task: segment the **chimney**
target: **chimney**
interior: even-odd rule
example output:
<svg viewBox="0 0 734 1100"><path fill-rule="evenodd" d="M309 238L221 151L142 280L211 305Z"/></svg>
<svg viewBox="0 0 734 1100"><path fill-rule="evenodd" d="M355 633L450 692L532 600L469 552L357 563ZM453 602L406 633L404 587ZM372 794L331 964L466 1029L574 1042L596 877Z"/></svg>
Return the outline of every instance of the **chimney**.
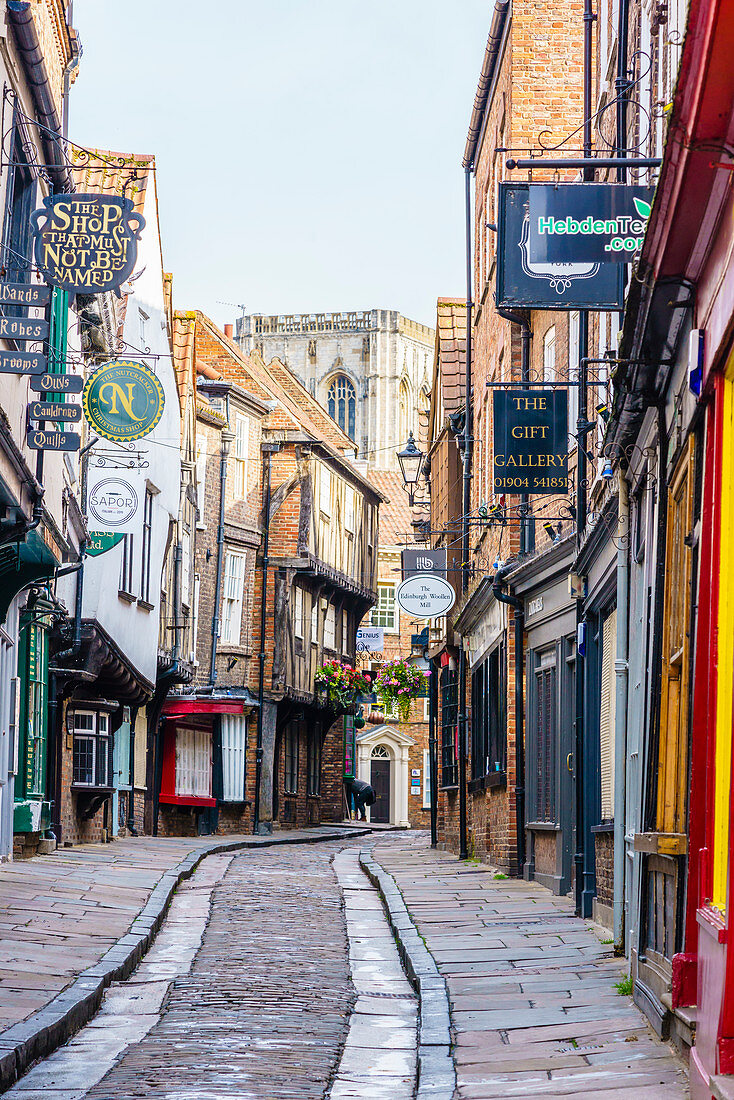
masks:
<svg viewBox="0 0 734 1100"><path fill-rule="evenodd" d="M224 332L225 336L231 339L233 338L233 325L230 323L224 325Z"/></svg>

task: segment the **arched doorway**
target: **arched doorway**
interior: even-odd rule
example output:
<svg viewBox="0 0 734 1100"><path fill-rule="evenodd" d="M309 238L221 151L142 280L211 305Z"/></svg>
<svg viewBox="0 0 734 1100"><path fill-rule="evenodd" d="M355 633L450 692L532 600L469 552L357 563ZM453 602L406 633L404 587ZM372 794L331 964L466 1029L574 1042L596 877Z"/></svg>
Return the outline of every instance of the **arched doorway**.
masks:
<svg viewBox="0 0 734 1100"><path fill-rule="evenodd" d="M375 791L376 800L371 809L370 820L375 823L382 823L386 824L390 822L391 758L390 753L385 745L379 744L372 751L370 763L370 782Z"/></svg>

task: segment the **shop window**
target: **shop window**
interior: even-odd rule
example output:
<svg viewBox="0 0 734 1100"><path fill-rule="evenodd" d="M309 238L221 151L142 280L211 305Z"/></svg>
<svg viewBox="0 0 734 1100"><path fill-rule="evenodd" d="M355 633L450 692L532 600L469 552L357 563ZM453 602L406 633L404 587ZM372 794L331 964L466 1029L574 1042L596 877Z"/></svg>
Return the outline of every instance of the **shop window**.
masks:
<svg viewBox="0 0 734 1100"><path fill-rule="evenodd" d="M486 659L472 671L472 704L471 727L472 750L471 768L472 778L477 779L493 773L505 774L506 768L506 723L505 652L504 643L500 643Z"/></svg>
<svg viewBox="0 0 734 1100"><path fill-rule="evenodd" d="M46 788L47 722L48 647L46 620L39 617L38 609L22 613L20 620L20 633L21 643L19 669L21 679L20 720L22 761L19 761L18 774L23 777L21 797L44 797Z"/></svg>
<svg viewBox="0 0 734 1100"><path fill-rule="evenodd" d="M601 672L600 715L600 762L601 784L601 821L612 821L614 816L614 788L615 784L614 767L615 745L615 707L616 689L614 668L616 645L616 608L606 615L603 625Z"/></svg>
<svg viewBox="0 0 734 1100"><path fill-rule="evenodd" d="M112 786L112 739L109 732L109 717L107 713L88 710L74 710L68 717L68 727L73 735L73 785L78 786L107 788Z"/></svg>
<svg viewBox="0 0 734 1100"><path fill-rule="evenodd" d="M308 741L307 794L311 796L320 796L320 790L321 758L321 741L319 733L315 727L309 730Z"/></svg>
<svg viewBox="0 0 734 1100"><path fill-rule="evenodd" d="M397 627L397 616L395 596L395 585L391 583L377 583L377 603L372 609L370 617L370 625L383 628L389 631L395 631Z"/></svg>
<svg viewBox="0 0 734 1100"><path fill-rule="evenodd" d="M556 681L555 650L548 652L538 656L535 672L535 709L537 757L536 761L537 777L535 820L543 822L556 822L555 782L556 734Z"/></svg>
<svg viewBox="0 0 734 1100"><path fill-rule="evenodd" d="M441 711L441 743L442 787L450 787L458 785L458 679L456 670L446 668L442 670L440 681Z"/></svg>
<svg viewBox="0 0 734 1100"><path fill-rule="evenodd" d="M298 766L299 744L299 726L295 723L289 723L284 732L284 789L286 794L296 794L298 789Z"/></svg>
<svg viewBox="0 0 734 1100"><path fill-rule="evenodd" d="M245 567L246 558L244 554L233 552L227 552L225 556L224 583L222 615L222 627L221 636L223 644L240 645Z"/></svg>
<svg viewBox="0 0 734 1100"><path fill-rule="evenodd" d="M210 730L199 730L191 728L179 727L176 731L175 795L179 796L200 797L211 797L212 789L211 736Z"/></svg>
<svg viewBox="0 0 734 1100"><path fill-rule="evenodd" d="M222 796L223 802L243 802L245 797L246 739L247 718L243 716L221 715L220 720L223 787Z"/></svg>

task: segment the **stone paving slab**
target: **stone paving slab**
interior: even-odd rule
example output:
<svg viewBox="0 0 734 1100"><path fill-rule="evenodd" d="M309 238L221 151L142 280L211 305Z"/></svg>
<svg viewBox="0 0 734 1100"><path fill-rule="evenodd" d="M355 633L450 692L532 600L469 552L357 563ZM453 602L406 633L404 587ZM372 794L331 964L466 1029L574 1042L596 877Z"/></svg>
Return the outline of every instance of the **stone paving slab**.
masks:
<svg viewBox="0 0 734 1100"><path fill-rule="evenodd" d="M616 959L588 923L575 917L570 899L553 896L536 883L495 878L491 868L463 868L453 855L430 850L425 835L417 834L388 843L378 842L373 849L373 862L391 875L412 919L447 986L451 1011L451 1032L457 1077L456 1100L493 1100L500 1097L581 1097L588 1100L681 1100L689 1094L684 1066L668 1045L659 1041L630 997L618 996L614 984L625 974L624 961Z"/></svg>
<svg viewBox="0 0 734 1100"><path fill-rule="evenodd" d="M94 1014L109 983L129 975L152 942L175 890L207 854L283 844L303 844L360 837L368 829L345 826L324 826L315 828L277 832L269 836L169 838L137 837L101 844L82 845L25 861L0 864L0 1053L0 1091L7 1087L32 1061L53 1051Z"/></svg>

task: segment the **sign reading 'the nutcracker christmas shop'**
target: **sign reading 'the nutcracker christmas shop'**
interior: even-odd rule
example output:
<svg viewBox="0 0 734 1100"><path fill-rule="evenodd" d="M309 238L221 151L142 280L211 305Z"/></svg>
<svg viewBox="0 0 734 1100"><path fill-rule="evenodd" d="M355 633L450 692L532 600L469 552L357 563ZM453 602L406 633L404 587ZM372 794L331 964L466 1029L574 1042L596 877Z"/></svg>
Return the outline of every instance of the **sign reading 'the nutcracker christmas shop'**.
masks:
<svg viewBox="0 0 734 1100"><path fill-rule="evenodd" d="M568 395L565 389L549 390L511 389L506 391L494 390L494 433L493 486L495 493L544 494L565 494L568 490Z"/></svg>
<svg viewBox="0 0 734 1100"><path fill-rule="evenodd" d="M157 425L163 413L165 402L164 392L159 379L147 365L133 361L118 360L103 364L87 380L83 393L83 406L86 419L99 434L111 441L122 443L137 440L149 434Z"/></svg>
<svg viewBox="0 0 734 1100"><path fill-rule="evenodd" d="M117 291L133 272L137 258L137 242L146 219L133 209L133 202L128 198L116 195L86 193L52 195L44 198L43 207L31 213L35 262L48 283L73 293L94 294L112 290Z"/></svg>

